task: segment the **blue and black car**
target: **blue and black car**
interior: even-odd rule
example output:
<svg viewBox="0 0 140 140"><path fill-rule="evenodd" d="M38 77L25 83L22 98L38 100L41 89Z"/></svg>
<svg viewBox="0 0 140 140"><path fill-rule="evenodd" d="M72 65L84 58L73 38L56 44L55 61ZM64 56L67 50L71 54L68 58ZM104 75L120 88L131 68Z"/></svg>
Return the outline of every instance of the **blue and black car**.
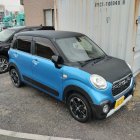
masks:
<svg viewBox="0 0 140 140"><path fill-rule="evenodd" d="M95 43L89 38L86 35L79 33L63 31L30 31L16 34L13 41L12 47L9 52L9 62L10 60L9 69L11 79L15 87L20 87L25 83L30 85L42 91L67 104L69 110L72 116L77 120L81 122L87 122L94 116L99 119L103 119L110 116L128 102L132 98L135 87L134 77L133 76L130 65L123 60L119 59L109 56Z"/></svg>

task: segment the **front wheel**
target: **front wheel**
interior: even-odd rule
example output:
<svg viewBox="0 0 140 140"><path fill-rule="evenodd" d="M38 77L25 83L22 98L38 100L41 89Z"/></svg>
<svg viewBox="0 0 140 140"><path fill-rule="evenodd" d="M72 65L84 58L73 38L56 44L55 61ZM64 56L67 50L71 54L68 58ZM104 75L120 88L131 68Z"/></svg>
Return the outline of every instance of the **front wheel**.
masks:
<svg viewBox="0 0 140 140"><path fill-rule="evenodd" d="M84 123L90 120L91 118L92 113L91 112L91 108L86 98L83 96L77 93L73 93L75 94L70 95L67 101L67 104L70 112L74 119L75 119L80 122Z"/></svg>
<svg viewBox="0 0 140 140"><path fill-rule="evenodd" d="M12 82L15 87L19 88L22 84L20 76L18 72L15 68L13 68L10 70L10 74Z"/></svg>
<svg viewBox="0 0 140 140"><path fill-rule="evenodd" d="M8 71L8 64L9 66L8 58L4 56L0 56L0 74L4 73Z"/></svg>

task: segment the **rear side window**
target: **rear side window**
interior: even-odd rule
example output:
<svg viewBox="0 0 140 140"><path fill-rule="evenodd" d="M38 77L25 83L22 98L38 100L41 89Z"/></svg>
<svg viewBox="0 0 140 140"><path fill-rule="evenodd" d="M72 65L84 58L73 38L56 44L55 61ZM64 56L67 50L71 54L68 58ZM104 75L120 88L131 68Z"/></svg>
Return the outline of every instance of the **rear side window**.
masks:
<svg viewBox="0 0 140 140"><path fill-rule="evenodd" d="M18 39L17 42L18 46L17 49L24 52L29 53L31 52L31 42L26 40Z"/></svg>
<svg viewBox="0 0 140 140"><path fill-rule="evenodd" d="M48 47L45 43L41 42L35 42L35 55L39 56L44 58L51 59L51 58L54 54L54 53L50 47Z"/></svg>

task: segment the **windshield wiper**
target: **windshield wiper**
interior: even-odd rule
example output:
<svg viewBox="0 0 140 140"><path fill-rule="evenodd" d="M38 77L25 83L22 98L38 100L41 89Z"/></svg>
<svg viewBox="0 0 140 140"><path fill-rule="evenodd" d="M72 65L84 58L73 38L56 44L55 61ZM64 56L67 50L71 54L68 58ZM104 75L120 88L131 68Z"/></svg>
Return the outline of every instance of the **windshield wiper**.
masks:
<svg viewBox="0 0 140 140"><path fill-rule="evenodd" d="M101 60L105 58L105 56L101 56L101 57L94 58L84 61L86 63L82 64L82 67L86 65L90 62L97 60Z"/></svg>

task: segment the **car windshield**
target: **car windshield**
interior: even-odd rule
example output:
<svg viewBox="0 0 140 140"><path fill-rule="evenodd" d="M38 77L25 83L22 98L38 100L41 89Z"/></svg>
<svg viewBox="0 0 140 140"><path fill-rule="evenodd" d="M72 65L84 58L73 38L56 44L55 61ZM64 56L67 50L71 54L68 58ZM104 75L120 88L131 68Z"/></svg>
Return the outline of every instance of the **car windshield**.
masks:
<svg viewBox="0 0 140 140"><path fill-rule="evenodd" d="M4 31L0 32L0 42L3 42L10 38L10 36L12 36L13 35L15 31L10 29L5 29L7 30L2 30Z"/></svg>
<svg viewBox="0 0 140 140"><path fill-rule="evenodd" d="M70 62L80 62L89 61L91 60L100 58L105 57L105 53L92 41L86 36L81 36L79 37L74 37L66 38L56 39L56 41L57 45L58 45L65 56Z"/></svg>

